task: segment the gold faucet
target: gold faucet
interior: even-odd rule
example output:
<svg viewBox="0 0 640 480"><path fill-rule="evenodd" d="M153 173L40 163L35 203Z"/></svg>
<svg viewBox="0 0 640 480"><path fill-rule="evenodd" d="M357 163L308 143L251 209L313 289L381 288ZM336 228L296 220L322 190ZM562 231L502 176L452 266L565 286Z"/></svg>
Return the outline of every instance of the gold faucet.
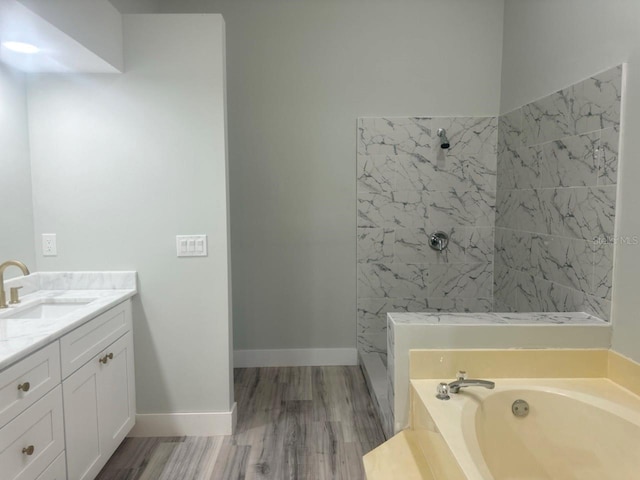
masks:
<svg viewBox="0 0 640 480"><path fill-rule="evenodd" d="M10 260L0 264L0 309L4 309L8 307L6 300L6 294L4 288L4 271L10 266L15 266L21 269L24 276L29 275L29 271L25 264L19 261L14 260Z"/></svg>

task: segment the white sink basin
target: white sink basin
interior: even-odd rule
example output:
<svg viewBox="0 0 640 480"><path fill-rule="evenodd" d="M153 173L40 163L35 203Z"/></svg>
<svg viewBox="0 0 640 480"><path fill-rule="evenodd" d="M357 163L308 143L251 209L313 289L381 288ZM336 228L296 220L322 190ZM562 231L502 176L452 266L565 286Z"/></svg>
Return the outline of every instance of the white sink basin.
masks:
<svg viewBox="0 0 640 480"><path fill-rule="evenodd" d="M80 301L64 301L60 300L54 301L45 301L21 311L10 315L10 318L15 319L37 319L58 318L71 313L85 306L93 301L95 299L84 299Z"/></svg>

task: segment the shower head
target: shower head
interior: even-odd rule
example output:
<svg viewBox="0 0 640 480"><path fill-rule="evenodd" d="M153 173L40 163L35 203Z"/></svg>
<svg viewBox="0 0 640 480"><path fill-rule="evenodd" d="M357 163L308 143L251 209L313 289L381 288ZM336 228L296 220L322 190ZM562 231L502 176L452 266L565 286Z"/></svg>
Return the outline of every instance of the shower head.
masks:
<svg viewBox="0 0 640 480"><path fill-rule="evenodd" d="M449 149L450 147L450 143L446 135L446 133L445 129L441 128L437 130L437 134L440 139L440 147L443 149Z"/></svg>

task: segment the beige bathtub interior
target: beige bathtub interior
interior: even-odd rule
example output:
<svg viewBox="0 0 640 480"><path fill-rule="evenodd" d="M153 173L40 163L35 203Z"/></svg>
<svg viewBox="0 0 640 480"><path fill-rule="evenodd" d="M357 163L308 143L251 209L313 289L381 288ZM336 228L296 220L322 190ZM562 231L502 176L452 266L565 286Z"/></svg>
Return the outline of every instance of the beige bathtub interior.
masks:
<svg viewBox="0 0 640 480"><path fill-rule="evenodd" d="M469 376L475 378L602 378L610 380L634 394L640 396L640 365L612 351L604 349L582 350L411 350L410 355L410 380L427 379L453 379L459 370L466 370ZM441 435L437 433L427 409L416 392L411 392L410 427L363 457L364 464L368 480L377 480L401 478L431 480L463 480L467 479Z"/></svg>
<svg viewBox="0 0 640 480"><path fill-rule="evenodd" d="M636 412L640 412L640 398L606 379L566 379L540 380L539 389L531 389L529 380L504 380L500 383L509 389L493 393L488 391L478 392L486 397L480 403L468 401L462 417L464 443L474 466L484 478L514 479L526 472L526 477L542 479L601 480L613 478L637 478L640 449L640 426ZM524 397L532 406L530 414L525 420L511 414L510 409L513 402ZM434 385L429 385L428 393L432 396ZM416 382L431 383L435 381L422 380ZM611 401L615 395L620 401Z"/></svg>

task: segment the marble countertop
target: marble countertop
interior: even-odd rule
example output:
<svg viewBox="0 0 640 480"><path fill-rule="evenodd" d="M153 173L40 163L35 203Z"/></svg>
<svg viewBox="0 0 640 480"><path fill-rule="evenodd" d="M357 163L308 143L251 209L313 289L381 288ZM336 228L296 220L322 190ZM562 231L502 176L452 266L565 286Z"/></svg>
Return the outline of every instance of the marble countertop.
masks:
<svg viewBox="0 0 640 480"><path fill-rule="evenodd" d="M39 349L54 341L98 315L137 294L136 281L136 272L49 272L33 274L5 281L5 289L15 286L23 286L25 294L21 296L21 304L0 311L0 370L22 359ZM10 317L46 300L54 299L58 302L79 303L83 305L67 315L51 319L14 319ZM92 300L84 305L83 300Z"/></svg>
<svg viewBox="0 0 640 480"><path fill-rule="evenodd" d="M516 325L539 326L558 325L563 326L588 325L609 327L610 323L588 314L581 312L535 312L533 313L388 313L388 319L396 324L444 325L469 325L473 326L488 325Z"/></svg>

